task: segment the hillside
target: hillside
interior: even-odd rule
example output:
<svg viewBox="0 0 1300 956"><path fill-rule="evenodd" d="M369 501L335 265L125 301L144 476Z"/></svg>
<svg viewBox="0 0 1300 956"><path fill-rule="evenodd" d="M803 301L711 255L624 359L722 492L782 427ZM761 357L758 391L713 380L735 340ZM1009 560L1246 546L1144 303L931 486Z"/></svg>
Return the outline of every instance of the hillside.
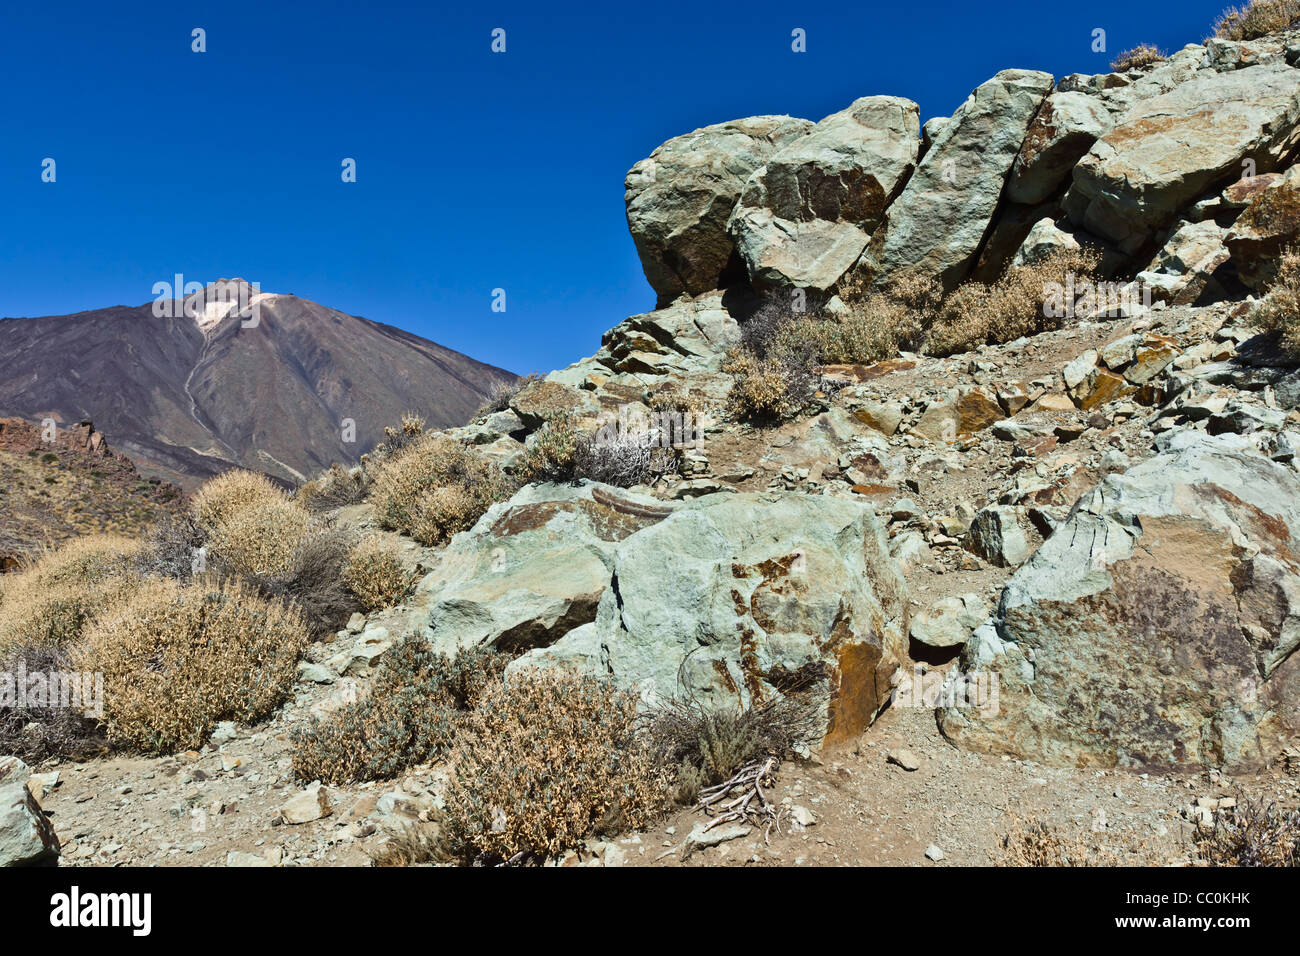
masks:
<svg viewBox="0 0 1300 956"><path fill-rule="evenodd" d="M68 316L0 320L0 350L8 365L0 389L0 414L37 421L48 416L64 424L89 419L147 471L189 484L234 466L248 467L294 484L336 461L354 463L382 437L382 428L410 410L439 426L461 425L510 374L393 327L343 313L290 295L257 294L242 280L222 280L170 308L173 315L155 316L154 304L100 309ZM255 305L260 320L252 326L240 301Z"/></svg>
<svg viewBox="0 0 1300 956"><path fill-rule="evenodd" d="M1300 861L1300 135L1300 30L1243 30L1230 17L1220 35L1172 54L1132 56L1094 77L1007 69L979 86L953 116L922 121L915 102L869 95L818 121L750 116L682 134L634 166L625 181L628 226L660 308L614 325L591 356L503 391L486 412L455 428L389 411L384 442L355 467L334 467L289 494L256 474L224 474L198 490L184 538L163 542L82 541L7 580L0 597L0 654L73 653L105 673L104 755L78 762L67 742L31 745L29 841L13 858L75 865L930 866L1294 865ZM221 461L214 438L300 406L258 385L296 326L271 305L255 347L217 319L171 407L193 393L194 443ZM56 639L45 632L47 589L78 612ZM215 368L258 408L217 403ZM262 460L294 454L265 436L241 448ZM164 335L149 361L173 367ZM362 397L351 382L331 409ZM16 713L13 727L54 720Z"/></svg>

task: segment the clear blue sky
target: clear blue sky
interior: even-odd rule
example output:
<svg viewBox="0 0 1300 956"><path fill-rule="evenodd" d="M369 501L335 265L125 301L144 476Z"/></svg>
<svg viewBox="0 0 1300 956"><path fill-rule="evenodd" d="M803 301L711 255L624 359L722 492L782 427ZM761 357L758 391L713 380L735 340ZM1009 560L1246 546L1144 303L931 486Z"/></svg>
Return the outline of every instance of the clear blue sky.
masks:
<svg viewBox="0 0 1300 956"><path fill-rule="evenodd" d="M1147 40L1170 52L1204 38L1225 0L1099 0L1069 5L1042 0L804 3L705 0L590 4L472 3L450 12L442 4L221 2L8 3L0 14L0 316L57 314L152 300L152 285L178 272L201 282L232 275L404 328L513 371L551 370L596 351L602 331L655 304L625 226L622 182L627 169L667 138L704 125L753 114L782 113L818 119L867 94L900 94L920 102L923 118L950 114L975 86L1003 67L1038 68L1057 74L1102 71L1115 53ZM207 53L191 53L191 29L206 29ZM343 158L357 159L357 183L340 181ZM490 32L506 29L507 53L492 54ZM806 30L807 53L790 51L791 30ZM491 291L506 289L507 312L491 312ZM1107 53L1092 52L1092 30L1107 30ZM57 183L40 181L45 157L57 162Z"/></svg>

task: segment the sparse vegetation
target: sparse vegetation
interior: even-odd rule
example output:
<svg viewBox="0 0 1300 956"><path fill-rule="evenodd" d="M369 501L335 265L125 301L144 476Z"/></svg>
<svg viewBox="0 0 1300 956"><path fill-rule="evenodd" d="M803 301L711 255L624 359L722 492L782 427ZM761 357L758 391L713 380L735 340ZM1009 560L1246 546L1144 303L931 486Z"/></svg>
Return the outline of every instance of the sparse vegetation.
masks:
<svg viewBox="0 0 1300 956"><path fill-rule="evenodd" d="M343 570L343 580L357 597L363 610L368 612L397 603L411 585L411 576L404 568L399 559L373 535L362 540L351 553Z"/></svg>
<svg viewBox="0 0 1300 956"><path fill-rule="evenodd" d="M666 776L656 767L650 748L636 732L637 698L595 678L547 671L521 673L488 694L466 721L465 732L453 755L455 774L447 790L444 827L449 855L463 862L496 862L546 858L576 847L591 834L642 828L663 810L666 800Z"/></svg>
<svg viewBox="0 0 1300 956"><path fill-rule="evenodd" d="M50 758L81 759L103 752L108 745L95 720L77 707L63 706L62 694L57 701L45 700L61 706L0 706L0 753L16 756L33 765ZM72 670L66 649L55 645L28 644L13 651L0 661L0 675L67 673ZM92 701L82 698L88 708Z"/></svg>
<svg viewBox="0 0 1300 956"><path fill-rule="evenodd" d="M1120 73L1143 68L1165 60L1166 56L1153 45L1144 43L1121 53L1110 63L1111 71Z"/></svg>
<svg viewBox="0 0 1300 956"><path fill-rule="evenodd" d="M798 746L811 744L816 738L818 712L812 697L801 691L766 700L744 709L712 709L691 698L674 698L657 705L645 718L645 729L658 764L676 777L675 798L682 804L694 803L701 789L724 782L742 767L761 757L772 756L782 761Z"/></svg>
<svg viewBox="0 0 1300 956"><path fill-rule="evenodd" d="M531 373L510 382L500 383L494 387L490 396L476 412L475 418L507 410L512 400L526 387L531 384L542 380L543 376L539 373Z"/></svg>
<svg viewBox="0 0 1300 956"><path fill-rule="evenodd" d="M425 545L436 545L472 525L492 503L507 496L510 490L509 483L496 465L450 437L439 433L429 433L412 442L379 465L373 480L372 498L382 527L404 532Z"/></svg>
<svg viewBox="0 0 1300 956"><path fill-rule="evenodd" d="M931 355L949 355L987 344L1007 342L1017 338L1063 327L1070 317L1047 315L1043 307L1052 284L1066 285L1068 275L1086 280L1095 273L1099 260L1097 253L1084 250L1062 250L1054 252L1032 264L1010 269L993 284L971 282L958 288L944 300L940 317L929 331L926 350Z"/></svg>
<svg viewBox="0 0 1300 956"><path fill-rule="evenodd" d="M317 719L292 731L294 772L302 779L339 783L391 778L413 764L442 756L452 745L463 711L473 708L499 679L507 660L491 650L469 648L450 658L433 650L420 637L409 637L390 649L384 656L368 694L325 719Z"/></svg>
<svg viewBox="0 0 1300 956"><path fill-rule="evenodd" d="M348 469L336 462L327 470L298 489L296 498L310 513L319 513L365 501L368 483L364 469L358 468Z"/></svg>
<svg viewBox="0 0 1300 956"><path fill-rule="evenodd" d="M1107 867L1126 865L1126 861L1113 848L1090 839L1086 833L1072 836L1043 822L1026 823L1018 818L1013 818L1011 829L1002 839L1000 855L995 858L995 865L1006 867Z"/></svg>
<svg viewBox="0 0 1300 956"><path fill-rule="evenodd" d="M1216 866L1273 867L1292 867L1300 865L1300 810L1281 810L1275 805L1248 799L1230 812L1220 810L1210 831L1197 831L1194 842L1198 857L1204 862Z"/></svg>
<svg viewBox="0 0 1300 956"><path fill-rule="evenodd" d="M1237 41L1255 39L1288 29L1300 22L1300 0L1252 0L1243 8L1229 7L1221 14L1214 27L1215 37Z"/></svg>
<svg viewBox="0 0 1300 956"><path fill-rule="evenodd" d="M1260 319L1266 329L1278 333L1282 347L1292 354L1300 354L1300 249L1291 246L1279 257L1276 276L1261 304Z"/></svg>
<svg viewBox="0 0 1300 956"><path fill-rule="evenodd" d="M104 674L104 721L111 741L144 752L165 752L201 746L217 722L229 719L247 721L263 718L285 699L295 677L297 660L308 637L299 611L278 601L268 601L240 582L198 579L186 585L166 578L144 580L136 591L101 614L72 655L74 669Z"/></svg>

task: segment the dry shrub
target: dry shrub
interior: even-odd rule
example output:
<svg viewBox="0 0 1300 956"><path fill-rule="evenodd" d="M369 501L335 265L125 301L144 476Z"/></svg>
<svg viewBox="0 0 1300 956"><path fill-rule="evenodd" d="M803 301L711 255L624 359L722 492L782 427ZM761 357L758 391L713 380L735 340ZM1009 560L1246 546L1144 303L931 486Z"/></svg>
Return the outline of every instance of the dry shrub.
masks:
<svg viewBox="0 0 1300 956"><path fill-rule="evenodd" d="M557 415L547 421L529 437L523 463L519 470L519 478L523 483L572 481L575 477L575 457L578 446L578 436L574 429L570 418L566 415Z"/></svg>
<svg viewBox="0 0 1300 956"><path fill-rule="evenodd" d="M1254 39L1289 29L1300 21L1300 0L1252 0L1245 8L1229 7L1221 15L1214 27L1216 37L1237 41Z"/></svg>
<svg viewBox="0 0 1300 956"><path fill-rule="evenodd" d="M734 416L741 421L777 422L797 414L812 398L819 385L818 368L826 364L870 364L919 347L943 291L932 279L907 275L880 289L871 289L854 277L845 278L838 293L844 306L839 312L795 312L779 301L769 299L741 325L741 345L730 354L722 369L735 377L729 400Z"/></svg>
<svg viewBox="0 0 1300 956"><path fill-rule="evenodd" d="M1198 857L1213 866L1292 867L1300 865L1300 810L1282 811L1273 804L1265 805L1255 800L1246 800L1230 814L1221 811L1216 817L1214 828L1207 832L1198 830L1193 839Z"/></svg>
<svg viewBox="0 0 1300 956"><path fill-rule="evenodd" d="M372 498L382 527L406 533L425 545L435 545L470 526L495 502L507 496L510 489L499 468L458 441L439 433L427 433L378 465L372 487Z"/></svg>
<svg viewBox="0 0 1300 956"><path fill-rule="evenodd" d="M384 438L368 456L363 456L363 461L374 461L392 457L411 445L419 441L425 434L426 423L424 418L413 412L408 411L402 415L398 426L387 426L384 430Z"/></svg>
<svg viewBox="0 0 1300 956"><path fill-rule="evenodd" d="M477 418L507 410L513 400L523 389L529 385L543 380L543 376L539 373L533 373L510 382L498 383L492 390L489 396L473 416Z"/></svg>
<svg viewBox="0 0 1300 956"><path fill-rule="evenodd" d="M636 732L637 698L593 677L551 671L523 672L487 695L465 722L464 735L452 758L456 769L445 796L446 813L444 824L449 854L462 862L495 862L555 856L580 845L589 835L644 827L666 807L666 775L656 768L651 750Z"/></svg>
<svg viewBox="0 0 1300 956"><path fill-rule="evenodd" d="M368 484L365 472L362 468L346 468L336 463L316 478L302 485L298 490L296 500L311 513L318 513L360 503L365 500Z"/></svg>
<svg viewBox="0 0 1300 956"><path fill-rule="evenodd" d="M142 547L140 542L117 535L103 534L75 539L43 555L22 571L9 576L0 605L0 652L30 645L64 647L74 642L91 619L108 604L131 592L138 583L135 560Z"/></svg>
<svg viewBox="0 0 1300 956"><path fill-rule="evenodd" d="M994 858L995 865L1006 867L1110 867L1132 865L1132 861L1111 846L1095 842L1097 836L1088 830L1072 837L1043 822L1027 823L1013 816L1011 829L1002 839L999 855Z"/></svg>
<svg viewBox="0 0 1300 956"><path fill-rule="evenodd" d="M378 537L372 535L362 540L351 552L343 569L343 581L359 600L363 610L368 612L395 604L404 596L411 584L411 576L396 555L386 548Z"/></svg>
<svg viewBox="0 0 1300 956"><path fill-rule="evenodd" d="M1120 73L1145 67L1166 60L1166 56L1153 45L1144 43L1121 53L1110 63L1111 71Z"/></svg>
<svg viewBox="0 0 1300 956"><path fill-rule="evenodd" d="M946 356L988 344L1008 342L1018 338L1064 327L1069 318L1047 315L1043 307L1052 284L1066 285L1071 274L1078 280L1087 280L1094 274L1100 260L1096 253L1088 250L1056 250L1037 262L1009 270L991 285L972 281L958 288L944 301L939 318L929 331L926 350L933 355Z"/></svg>
<svg viewBox="0 0 1300 956"><path fill-rule="evenodd" d="M809 403L816 389L816 378L810 362L791 356L770 356L762 359L750 352L738 349L729 353L721 369L734 378L728 397L732 415L738 420L765 424L778 422L793 416Z"/></svg>
<svg viewBox="0 0 1300 956"><path fill-rule="evenodd" d="M199 579L184 585L169 579L144 580L134 594L103 612L85 634L85 643L73 652L74 670L104 673L104 722L111 740L148 753L200 747L216 723L223 720L253 721L266 716L287 697L296 676L296 663L308 637L299 611L280 602L266 600L241 582Z"/></svg>
<svg viewBox="0 0 1300 956"><path fill-rule="evenodd" d="M207 543L214 558L233 573L244 575L274 575L288 573L292 567L295 551L307 532L311 517L303 507L282 494L278 497L256 501L228 509L210 530Z"/></svg>
<svg viewBox="0 0 1300 956"><path fill-rule="evenodd" d="M656 432L619 432L584 436L577 441L573 457L574 477L626 488L652 481L672 465L661 446Z"/></svg>
<svg viewBox="0 0 1300 956"><path fill-rule="evenodd" d="M205 534L210 534L218 524L236 512L248 506L276 503L285 500L285 493L265 475L245 470L232 470L209 480L195 494L191 503L191 511L196 523Z"/></svg>
<svg viewBox="0 0 1300 956"><path fill-rule="evenodd" d="M1300 248L1290 247L1284 251L1278 260L1277 274L1261 304L1260 321L1266 329L1279 334L1280 343L1285 350L1293 354L1300 354Z"/></svg>
<svg viewBox="0 0 1300 956"><path fill-rule="evenodd" d="M676 776L676 800L692 804L697 798L699 789L727 781L740 769L761 757L774 756L783 760L793 749L813 743L819 736L819 706L805 688L741 709L713 709L691 698L674 698L657 705L644 716L646 732L658 765Z"/></svg>
<svg viewBox="0 0 1300 956"><path fill-rule="evenodd" d="M196 560L200 550L205 548L206 536L192 514L166 515L148 530L135 560L136 571L142 576L160 576L184 580L204 570ZM202 561L206 565L206 550Z"/></svg>
<svg viewBox="0 0 1300 956"><path fill-rule="evenodd" d="M489 688L498 682L506 662L503 656L482 648L467 648L450 658L432 650L421 637L408 637L385 653L368 694L324 719L316 719L292 731L294 772L302 780L320 780L334 784L391 778L416 763L440 758L452 744L463 712L477 705Z"/></svg>
<svg viewBox="0 0 1300 956"><path fill-rule="evenodd" d="M444 862L449 856L440 825L434 824L414 824L403 827L400 831L378 847L371 855L371 864L376 867L406 867L429 863Z"/></svg>
<svg viewBox="0 0 1300 956"><path fill-rule="evenodd" d="M267 597L280 597L295 603L302 612L310 634L319 637L338 630L359 607L358 598L344 580L345 569L356 540L355 533L346 528L336 526L331 518L317 518L310 523L295 544L285 570L269 575L247 575L244 579Z"/></svg>
<svg viewBox="0 0 1300 956"><path fill-rule="evenodd" d="M75 706L18 706L16 697L13 706L0 705L0 754L14 755L33 765L50 758L67 759L84 759L104 752L108 747L96 720ZM0 661L0 684L12 679L15 692L21 675L65 673L73 669L66 649L53 645L29 644L16 649ZM92 701L83 701L88 707Z"/></svg>

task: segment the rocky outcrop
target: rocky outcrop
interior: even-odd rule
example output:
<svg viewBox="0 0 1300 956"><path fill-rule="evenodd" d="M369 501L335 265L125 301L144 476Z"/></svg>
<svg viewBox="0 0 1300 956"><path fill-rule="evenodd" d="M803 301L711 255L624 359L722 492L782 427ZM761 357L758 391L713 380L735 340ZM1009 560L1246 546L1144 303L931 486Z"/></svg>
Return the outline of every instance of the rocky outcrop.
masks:
<svg viewBox="0 0 1300 956"><path fill-rule="evenodd" d="M884 531L869 508L849 499L793 494L718 494L702 497L678 508L671 516L626 538L613 551L613 575L592 624L576 629L549 647L524 656L511 667L565 666L602 673L650 698L689 693L709 706L728 708L760 701L808 682L825 715L824 743L850 740L871 722L888 700L890 679L905 653L908 618L906 588L889 553Z"/></svg>
<svg viewBox="0 0 1300 956"><path fill-rule="evenodd" d="M1147 267L1135 277L1141 286L1151 289L1153 300L1166 301L1177 305L1194 303L1204 298L1214 302L1227 296L1227 290L1216 274L1229 258L1229 251L1225 244L1226 229L1211 220L1179 224Z"/></svg>
<svg viewBox="0 0 1300 956"><path fill-rule="evenodd" d="M1040 203L1052 196L1066 183L1076 162L1087 153L1092 144L1112 126L1114 121L1111 114L1099 97L1078 91L1058 91L1047 98L1028 129L1007 183L1007 198L1012 202L1028 204Z"/></svg>
<svg viewBox="0 0 1300 956"><path fill-rule="evenodd" d="M1241 177L1244 161L1253 160L1255 173L1274 170L1300 138L1300 72L1281 63L1274 62L1224 73L1205 69L1158 96L1132 103L1121 122L1102 136L1075 167L1065 206L1073 222L1133 255L1149 245L1154 234L1172 224L1181 210L1211 191L1218 190Z"/></svg>
<svg viewBox="0 0 1300 956"><path fill-rule="evenodd" d="M907 186L887 211L887 222L876 231L858 266L872 282L880 283L907 272L935 277L949 290L969 274L1003 193L1005 182L1020 149L1029 125L1054 83L1049 73L1007 69L977 88L935 139Z"/></svg>
<svg viewBox="0 0 1300 956"><path fill-rule="evenodd" d="M777 151L748 180L727 226L744 261L751 283L758 288L801 289L820 292L830 289L858 258L888 206L914 169L918 151L919 107L908 99L873 95L857 100L849 107L820 121L810 132Z"/></svg>
<svg viewBox="0 0 1300 956"><path fill-rule="evenodd" d="M1298 729L1300 614L1300 481L1294 469L1265 459L1239 437L1184 434L1169 442L1166 452L1104 480L1009 581L993 620L977 630L961 657L967 671L991 672L1000 684L998 713L952 708L939 711L942 730L961 745L1025 756L1047 764L1117 766L1132 768L1223 767L1235 770L1260 765L1281 740Z"/></svg>
<svg viewBox="0 0 1300 956"><path fill-rule="evenodd" d="M549 380L587 389L604 383L645 385L647 381L672 375L687 375L718 370L728 348L740 342L740 327L729 306L731 299L746 297L713 292L696 297L683 297L662 309L629 318L603 335L601 349L594 355L548 376Z"/></svg>
<svg viewBox="0 0 1300 956"><path fill-rule="evenodd" d="M627 221L649 283L665 304L683 293L697 294L720 288L736 251L725 225L746 181L777 149L806 133L814 124L786 116L759 116L712 125L669 140L631 168L625 181Z"/></svg>
<svg viewBox="0 0 1300 956"><path fill-rule="evenodd" d="M527 486L506 502L493 506L470 530L455 536L432 571L419 583L414 603L428 608L424 632L437 648L450 653L463 646L482 644L517 654L534 647L549 646L569 631L595 619L598 602L610 582L614 546L629 535L660 520L672 511L662 501L621 489L588 483L576 486L548 484Z"/></svg>
<svg viewBox="0 0 1300 956"><path fill-rule="evenodd" d="M59 840L37 801L26 785L31 773L24 763L16 757L0 757L0 867L48 864L57 862L60 850Z"/></svg>
<svg viewBox="0 0 1300 956"><path fill-rule="evenodd" d="M1293 166L1284 173L1261 184L1262 188L1253 191L1245 208L1233 224L1224 241L1241 280L1258 291L1267 291L1268 284L1276 274L1277 263L1283 251L1300 237L1300 166ZM1245 191L1237 189L1237 195Z"/></svg>

